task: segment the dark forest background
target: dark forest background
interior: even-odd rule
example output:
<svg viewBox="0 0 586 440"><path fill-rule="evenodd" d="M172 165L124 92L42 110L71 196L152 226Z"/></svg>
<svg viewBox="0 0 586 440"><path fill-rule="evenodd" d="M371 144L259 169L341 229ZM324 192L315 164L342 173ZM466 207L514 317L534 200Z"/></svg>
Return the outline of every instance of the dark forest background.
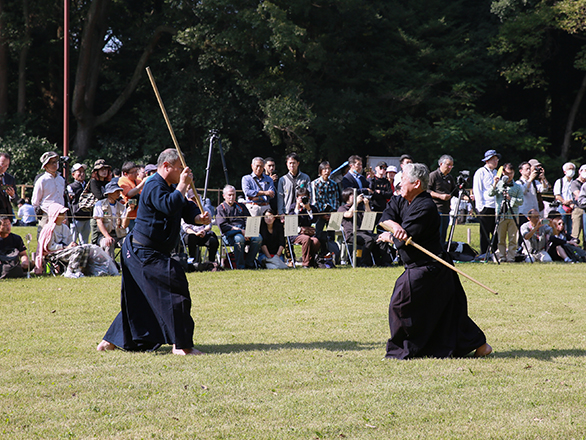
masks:
<svg viewBox="0 0 586 440"><path fill-rule="evenodd" d="M232 182L249 172L253 156L276 157L279 173L285 173L284 156L295 150L302 159L302 169L315 178L319 161L328 159L335 168L351 154L397 156L406 153L434 168L437 160L445 152L455 157L456 170L477 168L485 150L494 148L513 164L536 156L551 170L552 177L562 173L558 166L569 159L582 164L585 149L586 117L581 101L586 87L586 1L476 0L425 0L408 2L391 0L290 0L258 1L234 0L71 0L71 154L89 164L101 156L116 166L129 159L142 163L153 162L161 149L173 146L144 68L150 65L180 144L200 186L204 179L210 129L219 129ZM63 78L63 2L53 0L0 0L0 147L14 155L12 170L20 183L31 182L39 166L38 159L43 151L62 148ZM211 186L221 187L224 178L217 150L214 151Z"/></svg>

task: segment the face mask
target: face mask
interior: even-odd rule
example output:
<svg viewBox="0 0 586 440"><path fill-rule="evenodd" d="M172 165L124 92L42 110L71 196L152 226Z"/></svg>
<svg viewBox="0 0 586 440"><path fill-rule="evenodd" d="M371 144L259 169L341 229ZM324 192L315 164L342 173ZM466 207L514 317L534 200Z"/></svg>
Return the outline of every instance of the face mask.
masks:
<svg viewBox="0 0 586 440"><path fill-rule="evenodd" d="M565 172L565 175L570 178L571 178L575 175L575 171L574 169L570 169Z"/></svg>
<svg viewBox="0 0 586 440"><path fill-rule="evenodd" d="M580 171L580 176L584 179L586 179L586 171L582 171L581 173Z"/></svg>

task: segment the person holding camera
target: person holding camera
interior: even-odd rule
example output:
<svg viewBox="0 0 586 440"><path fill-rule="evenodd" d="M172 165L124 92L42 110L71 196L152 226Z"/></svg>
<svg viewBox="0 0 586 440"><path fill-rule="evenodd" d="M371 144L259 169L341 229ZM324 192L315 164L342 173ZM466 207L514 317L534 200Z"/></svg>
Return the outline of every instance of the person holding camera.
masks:
<svg viewBox="0 0 586 440"><path fill-rule="evenodd" d="M443 245L446 241L446 237L449 224L449 218L451 205L450 202L457 188L455 180L450 174L454 164L453 158L448 155L442 155L438 161L439 168L429 174L428 192L429 192L438 209L440 216L440 237Z"/></svg>
<svg viewBox="0 0 586 440"><path fill-rule="evenodd" d="M37 214L42 216L37 226L39 233L48 220L48 209L54 203L68 207L67 199L65 198L66 184L65 179L57 173L60 163L60 156L52 151L44 153L41 157L40 161L45 172L39 176L34 185L32 200L32 204Z"/></svg>
<svg viewBox="0 0 586 440"><path fill-rule="evenodd" d="M488 194L495 197L496 203L496 215L499 220L498 225L498 256L501 262L514 262L518 245L518 232L517 228L518 208L523 202L523 190L521 186L514 182L514 169L511 163L506 163L503 167L503 176L493 186ZM508 235L508 247L506 240Z"/></svg>
<svg viewBox="0 0 586 440"><path fill-rule="evenodd" d="M320 249L321 245L316 235L316 230L312 225L315 220L314 212L317 213L317 208L309 204L309 191L305 187L297 189L296 200L295 206L287 213L290 215L298 215L299 234L294 239L294 244L302 245L302 268L317 267L315 258Z"/></svg>
<svg viewBox="0 0 586 440"><path fill-rule="evenodd" d="M549 235L551 235L553 231L550 220L546 218L540 218L539 212L535 209L531 209L527 215L528 221L521 226L520 231L522 236L525 241L527 249L530 255L527 256L526 261L536 260L543 262L551 262L552 260L547 251L548 239Z"/></svg>
<svg viewBox="0 0 586 440"><path fill-rule="evenodd" d="M539 212L543 210L543 203L541 200L541 193L547 190L548 184L544 185L543 181L545 180L544 171L540 163L535 158L521 163L518 168L520 173L520 178L516 183L522 187L523 191L523 203L519 208L519 224L521 225L528 221L528 217L529 211L533 209Z"/></svg>
<svg viewBox="0 0 586 440"><path fill-rule="evenodd" d="M566 162L562 167L564 173L564 177L557 179L554 185L553 191L557 205L557 212L561 215L565 225L565 229L568 231L572 231L572 216L571 216L574 206L574 199L571 188L571 183L572 183L576 168L574 164L570 162Z"/></svg>

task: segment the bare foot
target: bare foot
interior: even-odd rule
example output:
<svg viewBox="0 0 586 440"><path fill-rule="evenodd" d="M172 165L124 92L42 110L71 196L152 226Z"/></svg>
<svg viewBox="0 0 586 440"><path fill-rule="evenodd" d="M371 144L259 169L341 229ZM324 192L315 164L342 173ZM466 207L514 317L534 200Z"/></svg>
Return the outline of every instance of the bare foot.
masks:
<svg viewBox="0 0 586 440"><path fill-rule="evenodd" d="M176 355L203 355L204 353L194 348L184 349L177 349L175 345L173 345L172 353Z"/></svg>
<svg viewBox="0 0 586 440"><path fill-rule="evenodd" d="M97 348L97 351L108 351L115 350L116 348L116 346L108 341L102 340L99 344Z"/></svg>
<svg viewBox="0 0 586 440"><path fill-rule="evenodd" d="M474 357L483 357L488 356L491 352L492 354L492 347L488 344L486 343L476 349L475 354L474 352Z"/></svg>

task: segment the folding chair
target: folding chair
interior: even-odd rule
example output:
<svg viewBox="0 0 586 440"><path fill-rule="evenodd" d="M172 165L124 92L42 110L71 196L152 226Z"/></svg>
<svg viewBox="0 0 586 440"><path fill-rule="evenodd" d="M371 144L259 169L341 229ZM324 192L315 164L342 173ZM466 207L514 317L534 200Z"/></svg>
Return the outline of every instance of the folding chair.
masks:
<svg viewBox="0 0 586 440"><path fill-rule="evenodd" d="M229 254L232 253L234 256L234 246L229 244L225 236L222 233L220 236L220 246L219 253L220 263L221 267L225 268L225 261L227 260L229 264L230 269L234 269L235 262L232 261Z"/></svg>

